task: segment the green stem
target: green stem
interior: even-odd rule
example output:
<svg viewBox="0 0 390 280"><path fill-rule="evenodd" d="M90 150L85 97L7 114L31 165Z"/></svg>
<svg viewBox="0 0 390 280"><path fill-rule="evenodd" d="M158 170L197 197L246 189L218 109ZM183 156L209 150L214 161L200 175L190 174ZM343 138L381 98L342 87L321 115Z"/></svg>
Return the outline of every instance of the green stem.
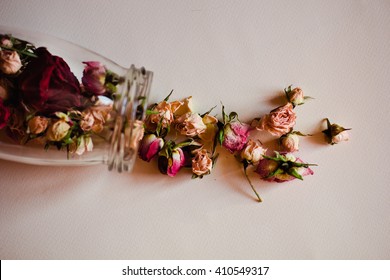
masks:
<svg viewBox="0 0 390 280"><path fill-rule="evenodd" d="M255 189L253 185L250 180L250 179L247 174L247 167L244 163L244 173L247 180L255 194L257 196L258 202L262 202L262 199L261 198Z"/></svg>

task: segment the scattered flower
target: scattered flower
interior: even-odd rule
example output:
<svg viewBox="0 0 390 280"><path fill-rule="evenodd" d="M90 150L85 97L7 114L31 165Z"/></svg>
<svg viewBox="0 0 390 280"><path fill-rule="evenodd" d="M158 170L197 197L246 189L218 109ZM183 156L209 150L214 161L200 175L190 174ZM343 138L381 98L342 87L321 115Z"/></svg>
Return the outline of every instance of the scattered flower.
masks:
<svg viewBox="0 0 390 280"><path fill-rule="evenodd" d="M205 175L210 174L211 170L213 166L213 160L209 155L208 151L205 149L198 149L195 154L194 158L192 160L192 172L196 175L193 177L201 177L201 178Z"/></svg>
<svg viewBox="0 0 390 280"><path fill-rule="evenodd" d="M279 137L287 133L292 129L296 122L296 116L293 110L293 106L290 102L285 105L277 108L273 110L268 114L262 117L259 121L256 128L259 130L263 130L268 132L275 136Z"/></svg>
<svg viewBox="0 0 390 280"><path fill-rule="evenodd" d="M178 118L176 120L176 128L181 134L186 136L189 137L194 137L201 134L205 132L207 127L204 123L202 117L198 114L189 112L182 115Z"/></svg>
<svg viewBox="0 0 390 280"><path fill-rule="evenodd" d="M188 143L182 143L177 145L172 141L167 141L162 149L159 153L158 164L160 172L169 176L174 177L185 164L186 160L182 147L190 144Z"/></svg>
<svg viewBox="0 0 390 280"><path fill-rule="evenodd" d="M255 194L256 195L259 202L263 202L260 196L254 187L247 173L247 169L249 165L256 165L264 156L266 152L266 149L265 149L260 145L256 142L251 139L246 143L245 148L241 151L240 155L240 159L243 165L244 169L244 173L247 180Z"/></svg>
<svg viewBox="0 0 390 280"><path fill-rule="evenodd" d="M281 150L284 152L290 153L295 152L299 150L299 140L300 142L299 136L312 136L309 134L304 134L298 131L290 131L290 132L284 135L283 135L279 138L279 142L281 147Z"/></svg>
<svg viewBox="0 0 390 280"><path fill-rule="evenodd" d="M260 160L256 171L260 176L263 180L271 182L278 182L278 183L290 181L296 179L303 180L303 176L311 175L315 173L308 167L316 164L311 164L305 163L300 159L289 153L285 154L280 154L276 151L274 157L264 156L263 160Z"/></svg>
<svg viewBox="0 0 390 280"><path fill-rule="evenodd" d="M232 153L241 151L247 142L250 129L251 129L249 125L241 122L238 120L238 116L236 112L233 112L228 115L224 113L224 105L222 108L223 122L220 124L221 128L219 132L219 140L220 144Z"/></svg>
<svg viewBox="0 0 390 280"><path fill-rule="evenodd" d="M327 129L322 131L325 135L327 142L332 145L345 141L349 141L349 135L348 130L351 130L351 128L346 129L335 123L331 124L328 118L326 118L327 125Z"/></svg>
<svg viewBox="0 0 390 280"><path fill-rule="evenodd" d="M10 94L9 93L10 89L9 91L10 86L8 81L7 80L0 77L0 99L5 100L7 100L8 99Z"/></svg>
<svg viewBox="0 0 390 280"><path fill-rule="evenodd" d="M312 98L308 96L304 96L304 93L302 89L298 87L293 89L292 90L292 85L291 85L285 89L284 90L288 103L289 101L295 108L295 106L304 104L306 99L310 99Z"/></svg>
<svg viewBox="0 0 390 280"><path fill-rule="evenodd" d="M154 156L158 154L163 147L164 145L164 141L163 139L158 137L154 134L148 134L142 137L139 149L139 155L142 160L149 162Z"/></svg>

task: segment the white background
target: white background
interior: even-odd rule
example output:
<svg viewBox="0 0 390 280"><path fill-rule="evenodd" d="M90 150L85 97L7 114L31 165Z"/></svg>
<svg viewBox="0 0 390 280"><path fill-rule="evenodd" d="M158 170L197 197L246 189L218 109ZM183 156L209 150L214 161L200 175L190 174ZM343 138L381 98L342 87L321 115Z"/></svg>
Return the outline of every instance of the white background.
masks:
<svg viewBox="0 0 390 280"><path fill-rule="evenodd" d="M0 259L388 259L390 255L390 177L388 169L389 156L390 82L390 1L100 1L29 1L1 0L0 24L34 30L74 42L99 53L125 66L132 64L143 65L154 72L152 102L162 100L172 88L177 99L192 95L199 113L212 107L223 102L228 111L237 111L243 121L258 117L276 107L282 89L290 84L302 87L306 94L316 98L296 109L298 116L296 129L316 135L302 140L300 155L304 160L318 164L314 176L306 177L304 181L276 184L260 181L254 173L250 175L264 202L257 204L238 164L231 155L223 151L213 173L201 180L191 180L191 172L183 170L175 179L160 175L155 165L138 161L133 174L117 174L108 172L106 166L76 167L43 167L0 161ZM320 131L324 128L321 120L326 117L344 126L353 128L351 141L333 146L324 144Z"/></svg>

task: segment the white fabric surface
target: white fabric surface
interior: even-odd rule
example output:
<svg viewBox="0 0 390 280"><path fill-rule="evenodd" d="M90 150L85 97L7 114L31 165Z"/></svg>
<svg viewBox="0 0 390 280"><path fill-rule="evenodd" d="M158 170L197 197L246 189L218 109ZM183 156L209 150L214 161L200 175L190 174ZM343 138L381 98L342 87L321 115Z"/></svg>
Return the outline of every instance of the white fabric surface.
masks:
<svg viewBox="0 0 390 280"><path fill-rule="evenodd" d="M309 95L315 98L297 109L298 119L296 129L310 133L320 133L322 119L326 117L344 126L353 128L351 141L333 146L323 144L321 135L302 140L300 155L306 160L318 164L314 169L315 174L300 182L276 184L262 182L252 173L251 178L265 202L257 204L239 165L231 155L220 149L221 156L212 174L201 180L190 180L191 172L183 171L175 179L160 175L155 165L138 161L133 174L118 174L107 171L105 166L59 168L27 165L0 160L0 259L388 259L390 255L390 176L388 170L389 153L390 13L390 1L97 1L1 0L0 24L39 31L79 44L124 65L143 65L154 72L152 101L160 101L173 88L177 99L192 95L200 113L223 102L228 111L238 111L242 120L258 117L276 107L272 100L289 84L300 86Z"/></svg>

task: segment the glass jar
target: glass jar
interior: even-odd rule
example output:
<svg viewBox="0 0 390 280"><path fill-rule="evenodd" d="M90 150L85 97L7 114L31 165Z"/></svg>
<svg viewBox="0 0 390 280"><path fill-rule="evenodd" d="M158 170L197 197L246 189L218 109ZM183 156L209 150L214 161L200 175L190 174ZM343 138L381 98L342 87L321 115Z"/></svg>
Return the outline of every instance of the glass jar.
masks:
<svg viewBox="0 0 390 280"><path fill-rule="evenodd" d="M152 80L153 73L142 68L137 68L133 65L127 69L98 54L66 41L50 36L34 32L28 32L15 28L0 26L1 51L0 70L0 158L29 164L67 166L74 165L108 164L108 170L131 171L137 155L139 139L143 136L143 123Z"/></svg>

